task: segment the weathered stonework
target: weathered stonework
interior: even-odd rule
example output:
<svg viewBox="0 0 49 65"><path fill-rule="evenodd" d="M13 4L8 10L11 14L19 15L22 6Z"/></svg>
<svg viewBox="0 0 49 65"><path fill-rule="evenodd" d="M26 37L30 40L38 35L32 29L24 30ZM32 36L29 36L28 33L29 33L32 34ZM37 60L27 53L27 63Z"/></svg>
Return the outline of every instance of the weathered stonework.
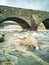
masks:
<svg viewBox="0 0 49 65"><path fill-rule="evenodd" d="M9 17L17 17L26 21L32 29L32 30L37 27L36 24L37 23L38 24L44 20L48 18L49 18L49 12L36 10L23 9L19 8L10 7L4 6L0 6L0 22L5 19ZM34 26L34 24L35 24L35 25Z"/></svg>

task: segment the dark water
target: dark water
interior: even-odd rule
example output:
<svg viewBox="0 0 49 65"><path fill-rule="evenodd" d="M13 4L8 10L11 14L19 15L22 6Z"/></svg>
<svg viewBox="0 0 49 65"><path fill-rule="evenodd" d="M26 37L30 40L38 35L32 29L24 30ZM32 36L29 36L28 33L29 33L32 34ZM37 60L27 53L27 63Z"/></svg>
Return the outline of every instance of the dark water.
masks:
<svg viewBox="0 0 49 65"><path fill-rule="evenodd" d="M7 31L4 31L5 35L5 41L1 43L0 44L0 65L49 65L49 30L45 30L47 31L35 31L37 32L33 31L35 32L31 31L9 31L11 32ZM26 47L27 46L19 46L21 45L17 46L13 43L19 44L17 43L19 43L19 40L15 40L14 38L14 40L10 39L9 41L8 36L12 35L11 34L13 35L14 34L19 37L29 36L33 36L37 38L38 38L39 44L41 45L39 49L38 50Z"/></svg>

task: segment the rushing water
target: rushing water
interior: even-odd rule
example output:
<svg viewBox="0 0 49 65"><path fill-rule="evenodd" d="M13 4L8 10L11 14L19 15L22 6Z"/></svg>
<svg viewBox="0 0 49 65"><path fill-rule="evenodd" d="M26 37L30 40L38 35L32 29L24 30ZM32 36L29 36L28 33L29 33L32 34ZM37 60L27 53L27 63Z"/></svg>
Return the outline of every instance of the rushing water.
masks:
<svg viewBox="0 0 49 65"><path fill-rule="evenodd" d="M1 43L0 44L0 65L49 65L49 30L39 31L35 31L37 32L33 31L23 31L25 30L21 31L14 30L8 31L4 31L6 30L2 31L0 29L0 32L4 32L5 34L5 41ZM39 42L40 48L38 50L31 48L26 47L28 46L24 46L16 45L17 43L18 45L19 41L20 40L16 39L16 37L22 37L20 38L24 37L28 37L26 36L33 36L37 38ZM15 37L15 38L13 38L13 34ZM11 37L9 40L9 35Z"/></svg>

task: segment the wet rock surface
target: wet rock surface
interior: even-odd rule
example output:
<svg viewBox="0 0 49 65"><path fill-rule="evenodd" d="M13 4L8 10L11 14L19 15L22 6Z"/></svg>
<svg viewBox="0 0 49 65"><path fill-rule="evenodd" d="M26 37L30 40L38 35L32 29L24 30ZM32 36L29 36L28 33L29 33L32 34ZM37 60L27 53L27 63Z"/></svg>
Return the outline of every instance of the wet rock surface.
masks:
<svg viewBox="0 0 49 65"><path fill-rule="evenodd" d="M4 38L1 34L0 37L0 42L4 42Z"/></svg>
<svg viewBox="0 0 49 65"><path fill-rule="evenodd" d="M6 40L4 42L0 42L1 44L0 44L0 65L49 65L49 44L47 44L47 42L48 40L46 41L46 40L44 40L45 44L44 43L42 43L41 39L43 39L43 37L39 35L39 33L36 32L36 36L34 32L21 32L21 33L18 33L18 32L12 32L12 33L11 32L9 33L9 32L7 34L5 34L4 39ZM36 49L36 46L39 47L39 49ZM31 35L31 34L34 34L34 35ZM46 38L49 39L49 38ZM46 39L44 38L44 39ZM38 34L38 35L37 34Z"/></svg>

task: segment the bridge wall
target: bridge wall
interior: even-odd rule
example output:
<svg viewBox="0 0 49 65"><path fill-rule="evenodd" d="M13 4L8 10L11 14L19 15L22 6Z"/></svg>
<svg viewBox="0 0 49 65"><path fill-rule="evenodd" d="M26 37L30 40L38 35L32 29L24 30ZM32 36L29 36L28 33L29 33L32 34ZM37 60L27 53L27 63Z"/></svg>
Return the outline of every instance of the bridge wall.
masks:
<svg viewBox="0 0 49 65"><path fill-rule="evenodd" d="M10 7L4 6L0 6L0 22L5 19L9 17L17 17L22 19L26 21L31 27L33 30L36 26L36 24L38 24L44 20L48 18L49 18L49 12L36 10L23 9L19 8ZM34 24L35 24L35 25L34 26Z"/></svg>

